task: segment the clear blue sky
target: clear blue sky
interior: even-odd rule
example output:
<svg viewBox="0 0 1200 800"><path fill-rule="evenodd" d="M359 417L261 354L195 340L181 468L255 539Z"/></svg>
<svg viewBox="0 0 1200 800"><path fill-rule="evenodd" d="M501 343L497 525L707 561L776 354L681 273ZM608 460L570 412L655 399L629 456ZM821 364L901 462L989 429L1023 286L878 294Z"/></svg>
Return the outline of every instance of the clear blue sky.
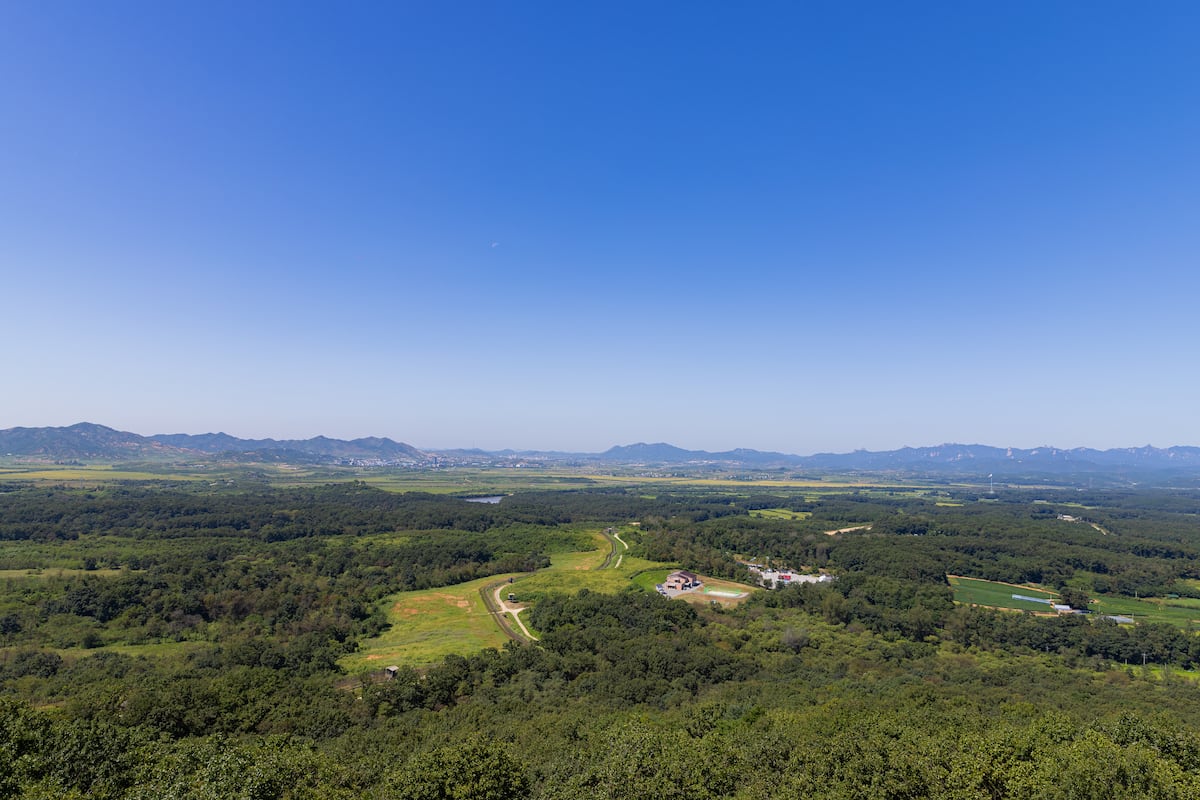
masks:
<svg viewBox="0 0 1200 800"><path fill-rule="evenodd" d="M0 4L0 297L5 346L0 364L0 428L97 422L141 433L226 431L243 437L388 436L423 447L600 449L644 439L712 450L741 446L801 453L957 442L1058 447L1200 444L1200 6L1192 2L837 2L817 3L128 3L12 2Z"/></svg>

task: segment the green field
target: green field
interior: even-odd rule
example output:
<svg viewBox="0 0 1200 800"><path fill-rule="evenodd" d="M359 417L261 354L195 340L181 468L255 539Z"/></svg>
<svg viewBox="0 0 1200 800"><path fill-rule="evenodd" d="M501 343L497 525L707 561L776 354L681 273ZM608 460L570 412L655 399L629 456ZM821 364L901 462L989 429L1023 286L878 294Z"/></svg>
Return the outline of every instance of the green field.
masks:
<svg viewBox="0 0 1200 800"><path fill-rule="evenodd" d="M1046 613L1053 613L1048 604L1013 599L1012 594L1019 594L1031 597L1044 597L1054 601L1058 601L1058 594L1044 590L978 579L967 578L956 576L948 576L953 589L955 601L960 603Z"/></svg>
<svg viewBox="0 0 1200 800"><path fill-rule="evenodd" d="M1139 622L1160 622L1183 628L1200 625L1200 599L1188 598L1132 598L1114 595L1101 595L1092 599L1089 608L1092 614L1130 617ZM1011 599L1013 594L1058 599L1058 594L1046 590L949 575L956 602L999 608L1048 613L1052 610L1044 604Z"/></svg>
<svg viewBox="0 0 1200 800"><path fill-rule="evenodd" d="M647 591L655 591L656 586L664 582L668 575L678 567L674 568L649 569L640 573L632 578L634 584Z"/></svg>
<svg viewBox="0 0 1200 800"><path fill-rule="evenodd" d="M438 662L450 654L469 654L488 647L501 648L508 639L495 622L483 601L480 592L483 587L510 576L496 575L448 587L396 594L389 599L388 618L392 627L380 636L363 641L358 651L342 659L339 663L351 673L379 669L392 664L426 666Z"/></svg>
<svg viewBox="0 0 1200 800"><path fill-rule="evenodd" d="M797 489L809 490L808 500L825 495L867 489L883 491L923 492L929 488L918 483L890 484L836 476L798 479L778 478L749 478L733 475L652 477L617 468L542 466L537 468L495 467L456 467L432 470L395 467L347 467L319 464L252 463L213 461L190 463L143 461L119 464L56 465L0 458L0 480L40 482L87 487L122 481L207 481L215 485L268 484L284 488L356 480L390 491L418 491L439 494L473 495L504 494L522 490L573 489L617 486L638 487L661 487L668 490L726 490L733 494L762 489L795 495ZM780 519L793 519L791 510L766 510L788 512Z"/></svg>
<svg viewBox="0 0 1200 800"><path fill-rule="evenodd" d="M573 593L585 588L596 592L617 593L634 585L629 578L636 573L660 564L626 556L618 543L620 566L608 556L613 552L612 540L599 529L591 529L595 550L552 553L550 567L531 574L497 575L457 585L422 591L400 593L389 597L388 619L392 627L381 636L364 641L358 651L340 662L350 672L377 669L394 663L426 667L453 653L466 655L487 647L501 647L508 640L482 601L480 589L499 581L514 578L511 590L524 605L550 593Z"/></svg>
<svg viewBox="0 0 1200 800"><path fill-rule="evenodd" d="M163 472L134 471L105 466L88 467L65 467L61 468L41 467L34 469L5 469L0 475L5 480L21 480L88 485L118 481L145 481L166 480L189 481L204 479L205 476L179 471Z"/></svg>
<svg viewBox="0 0 1200 800"><path fill-rule="evenodd" d="M609 559L613 541L600 530L592 530L595 550L556 553L551 556L551 566L531 574L497 575L449 587L392 595L388 600L388 619L392 627L381 636L364 641L357 652L342 659L340 663L350 673L376 669L392 664L427 666L438 662L450 653L466 655L487 647L501 647L508 640L482 601L481 589L512 577L511 591L522 605L532 603L549 594L574 594L582 589L609 594L630 590L652 591L676 567L625 555L625 551L618 542L615 553L622 557ZM755 588L718 579L704 578L705 591L682 596L688 602L732 604L745 599L728 595L754 592ZM522 622L529 624L528 615L522 615Z"/></svg>
<svg viewBox="0 0 1200 800"><path fill-rule="evenodd" d="M1182 628L1200 624L1200 601L1188 598L1169 599L1165 598L1133 598L1111 595L1095 596L1089 607L1093 613L1131 617L1140 622L1163 622Z"/></svg>
<svg viewBox="0 0 1200 800"><path fill-rule="evenodd" d="M736 605L747 599L752 593L761 589L734 582L704 576L702 588L698 591L686 593L677 598L690 603L707 605L715 602L725 606Z"/></svg>

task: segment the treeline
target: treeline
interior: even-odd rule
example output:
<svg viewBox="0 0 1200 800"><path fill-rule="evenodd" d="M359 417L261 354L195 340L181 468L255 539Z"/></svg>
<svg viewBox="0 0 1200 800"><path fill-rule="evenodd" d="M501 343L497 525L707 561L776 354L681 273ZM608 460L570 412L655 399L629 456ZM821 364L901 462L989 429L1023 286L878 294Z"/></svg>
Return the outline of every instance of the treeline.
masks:
<svg viewBox="0 0 1200 800"><path fill-rule="evenodd" d="M504 528L485 534L450 531L425 532L408 541L341 540L306 540L224 548L197 553L192 549L170 555L146 556L149 568L98 575L43 576L11 582L14 590L0 595L0 637L9 644L48 642L61 647L192 639L218 640L235 635L269 636L285 639L316 632L349 649L358 638L375 634L385 625L377 600L396 591L447 585L503 572L528 571L549 565L549 558L524 531L506 537Z"/></svg>
<svg viewBox="0 0 1200 800"><path fill-rule="evenodd" d="M0 493L0 540L54 542L99 534L136 537L145 540L169 540L173 538L252 538L266 543L335 535L368 535L400 530L451 530L478 532L519 524L550 526L583 521L611 521L658 517L698 521L746 512L746 507L723 496L682 494L645 498L621 489L576 491L529 492L507 497L497 504L468 503L456 497L415 492L397 493L374 489L362 483L344 483L311 488L233 490L229 489L148 487L140 484L117 485L89 490L54 488L12 488Z"/></svg>

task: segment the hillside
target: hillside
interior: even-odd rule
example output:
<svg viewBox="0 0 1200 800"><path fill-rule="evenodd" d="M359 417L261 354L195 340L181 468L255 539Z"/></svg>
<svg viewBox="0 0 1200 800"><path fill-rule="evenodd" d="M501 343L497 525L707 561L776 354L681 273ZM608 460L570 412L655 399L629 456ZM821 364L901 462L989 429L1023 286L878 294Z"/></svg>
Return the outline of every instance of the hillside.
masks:
<svg viewBox="0 0 1200 800"><path fill-rule="evenodd" d="M0 431L0 455L33 456L52 459L101 459L122 460L185 454L179 447L135 434L91 423L79 423L68 427L12 428Z"/></svg>
<svg viewBox="0 0 1200 800"><path fill-rule="evenodd" d="M1043 447L1026 449L951 443L925 447L907 447L886 451L860 450L848 453L822 453L806 456L741 448L717 452L689 450L665 443L618 445L598 454L543 451L424 450L380 436L344 440L321 436L301 440L243 439L225 433L140 435L86 422L66 427L0 429L0 455L49 459L86 459L115 461L152 458L194 458L217 457L242 461L415 465L439 459L448 464L475 463L492 459L499 463L521 458L547 465L611 465L659 468L685 467L691 470L758 470L854 473L899 473L933 477L986 476L1016 480L1101 477L1121 482L1161 479L1169 481L1200 474L1200 447L1186 446L1100 449Z"/></svg>
<svg viewBox="0 0 1200 800"><path fill-rule="evenodd" d="M285 451L343 459L425 460L426 455L411 445L379 437L367 437L347 441L321 436L303 440L240 439L221 432L195 435L183 434L159 434L149 438L166 445L213 454Z"/></svg>
<svg viewBox="0 0 1200 800"><path fill-rule="evenodd" d="M202 456L229 456L241 460L279 461L290 458L304 461L375 460L393 462L418 462L426 460L426 454L407 444L380 437L368 437L348 441L319 436L307 440L241 439L224 433L155 435L150 437L85 422L66 427L14 428L0 430L0 455L52 459L84 459L117 461L154 458L182 458Z"/></svg>

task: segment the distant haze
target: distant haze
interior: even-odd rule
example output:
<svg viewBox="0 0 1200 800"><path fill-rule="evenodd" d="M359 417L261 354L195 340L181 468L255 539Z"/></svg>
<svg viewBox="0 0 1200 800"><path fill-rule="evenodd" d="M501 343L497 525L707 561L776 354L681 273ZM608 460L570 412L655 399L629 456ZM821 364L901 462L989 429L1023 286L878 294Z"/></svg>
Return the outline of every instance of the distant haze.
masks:
<svg viewBox="0 0 1200 800"><path fill-rule="evenodd" d="M226 432L245 439L385 436L421 447L601 451L616 443L664 441L709 452L741 447L805 454L960 442L1098 448L1200 444L1199 226L1200 5L1103 3L755 4L536 3L528 4L357 4L337 10L264 1L250 15L235 4L0 3L0 237L5 354L0 364L0 427L68 426L86 419L142 433Z"/></svg>
<svg viewBox="0 0 1200 800"><path fill-rule="evenodd" d="M801 455L742 448L716 452L684 449L664 442L613 446L602 452L535 452L527 450L489 453L478 449L422 449L384 437L362 437L350 441L321 436L300 440L242 439L223 433L157 435L149 437L93 423L79 423L72 426L0 429L0 455L24 462L71 461L83 460L106 463L151 460L188 468L203 461L263 464L308 464L371 468L513 467L518 464L534 468L545 467L632 466L640 470L664 468L697 474L707 472L774 472L780 477L799 471L848 473L857 472L977 480L986 474L989 480L996 476L1021 482L1052 480L1059 484L1092 486L1098 477L1102 484L1129 486L1145 483L1192 487L1200 477L1200 447L1093 449L1048 447L1025 449L949 443L918 448Z"/></svg>

